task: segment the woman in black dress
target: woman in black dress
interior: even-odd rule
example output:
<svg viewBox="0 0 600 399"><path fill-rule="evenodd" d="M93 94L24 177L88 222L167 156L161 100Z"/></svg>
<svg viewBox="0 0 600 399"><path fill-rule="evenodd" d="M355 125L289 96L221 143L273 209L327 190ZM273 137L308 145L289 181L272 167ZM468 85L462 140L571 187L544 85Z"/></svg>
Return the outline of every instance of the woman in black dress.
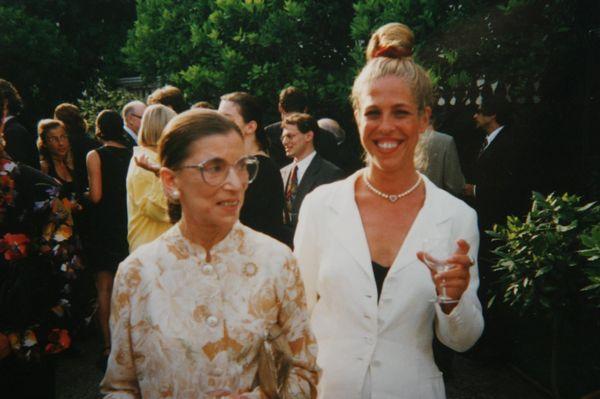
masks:
<svg viewBox="0 0 600 399"><path fill-rule="evenodd" d="M96 284L98 299L98 317L104 341L103 357L110 353L110 336L108 322L110 310L110 301L114 276L119 263L128 256L126 194L126 177L129 164L132 155L131 151L123 142L124 131L122 118L116 111L110 110L101 111L96 120L96 135L105 145L89 152L86 159L90 189L88 196L90 201L95 205L92 212L91 253L90 264L96 271Z"/></svg>
<svg viewBox="0 0 600 399"><path fill-rule="evenodd" d="M283 224L283 209L284 205L283 188L283 182L278 168L265 151L269 146L267 137L262 127L262 111L256 97L244 92L234 92L222 96L219 106L218 111L234 122L242 131L246 153L255 156L259 161L259 168L257 177L248 187L240 214L240 221L253 229L266 234L289 245L290 241L286 236Z"/></svg>

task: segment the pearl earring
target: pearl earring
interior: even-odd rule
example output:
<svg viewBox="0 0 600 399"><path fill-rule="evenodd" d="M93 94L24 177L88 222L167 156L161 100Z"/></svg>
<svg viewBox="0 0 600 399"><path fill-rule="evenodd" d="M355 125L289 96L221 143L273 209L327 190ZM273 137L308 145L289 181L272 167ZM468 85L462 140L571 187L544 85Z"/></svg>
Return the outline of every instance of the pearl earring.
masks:
<svg viewBox="0 0 600 399"><path fill-rule="evenodd" d="M171 193L171 197L176 200L179 199L180 195L180 192L177 190L173 190Z"/></svg>

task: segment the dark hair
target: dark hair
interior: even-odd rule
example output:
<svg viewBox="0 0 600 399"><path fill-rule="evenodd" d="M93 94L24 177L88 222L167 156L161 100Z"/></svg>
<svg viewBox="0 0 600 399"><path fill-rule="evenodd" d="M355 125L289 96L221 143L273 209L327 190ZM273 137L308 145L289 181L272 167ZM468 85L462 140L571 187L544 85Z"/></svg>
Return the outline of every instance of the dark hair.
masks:
<svg viewBox="0 0 600 399"><path fill-rule="evenodd" d="M215 111L206 109L192 109L176 116L166 125L158 144L158 152L161 165L170 169L176 169L189 157L192 144L198 140L207 137L215 135L226 135L233 131L242 138L242 134L237 125L221 114ZM181 205L169 202L169 216L173 224L181 218Z"/></svg>
<svg viewBox="0 0 600 399"><path fill-rule="evenodd" d="M315 118L308 114L304 113L293 113L285 118L283 122L283 128L287 125L295 125L302 134L306 134L311 130L316 137L319 131L319 127L317 122Z"/></svg>
<svg viewBox="0 0 600 399"><path fill-rule="evenodd" d="M87 128L87 124L83 117L81 116L79 108L75 105L70 103L62 103L55 108L54 113L54 118L63 122L65 126L65 129L71 140L86 135Z"/></svg>
<svg viewBox="0 0 600 399"><path fill-rule="evenodd" d="M3 79L0 79L0 90L4 98L3 99L2 103L7 102L8 111L12 115L18 115L23 107L23 103L21 97L19 93L12 83Z"/></svg>
<svg viewBox="0 0 600 399"><path fill-rule="evenodd" d="M154 92L150 94L147 101L148 105L155 104L160 104L171 107L175 112L180 113L185 111L189 108L185 102L184 97L182 92L178 87L167 85L163 87L155 90Z"/></svg>
<svg viewBox="0 0 600 399"><path fill-rule="evenodd" d="M113 110L103 110L98 115L96 119L96 136L104 141L111 140L124 143L124 136L126 133L123 128L123 120L119 114L119 113Z"/></svg>
<svg viewBox="0 0 600 399"><path fill-rule="evenodd" d="M306 97L304 93L299 89L293 86L289 86L281 91L279 95L279 105L282 110L287 113L292 112L297 112L301 113L306 112L308 106L308 102Z"/></svg>
<svg viewBox="0 0 600 399"><path fill-rule="evenodd" d="M245 123L255 121L257 125L255 135L261 150L265 151L269 148L270 144L267 136L263 129L262 118L262 108L257 98L250 94L245 92L234 92L223 95L220 99L223 101L229 101L235 103L238 107L241 116Z"/></svg>
<svg viewBox="0 0 600 399"><path fill-rule="evenodd" d="M510 123L510 119L511 115L509 102L502 96L494 96L490 97L483 97L482 102L479 112L484 115L488 116L495 115L496 122L500 125L505 125Z"/></svg>

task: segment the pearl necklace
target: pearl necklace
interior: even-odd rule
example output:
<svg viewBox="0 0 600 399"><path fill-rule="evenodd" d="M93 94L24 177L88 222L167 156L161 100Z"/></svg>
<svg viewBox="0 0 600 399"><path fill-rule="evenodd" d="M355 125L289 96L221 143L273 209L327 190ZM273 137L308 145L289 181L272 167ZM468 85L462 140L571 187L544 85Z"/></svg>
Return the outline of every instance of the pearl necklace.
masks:
<svg viewBox="0 0 600 399"><path fill-rule="evenodd" d="M373 186L371 184L368 180L365 173L363 173L362 176L365 183L370 190L377 195L391 202L391 203L395 203L399 199L408 195L417 189L422 181L422 177L419 173L418 178L415 184L404 192L397 194L388 194L380 191Z"/></svg>

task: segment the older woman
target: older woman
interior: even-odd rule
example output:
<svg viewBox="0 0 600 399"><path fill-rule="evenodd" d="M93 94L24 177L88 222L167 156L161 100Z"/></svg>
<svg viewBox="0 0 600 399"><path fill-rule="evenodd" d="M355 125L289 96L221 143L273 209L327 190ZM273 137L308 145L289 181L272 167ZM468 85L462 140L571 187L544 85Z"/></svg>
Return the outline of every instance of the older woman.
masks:
<svg viewBox="0 0 600 399"><path fill-rule="evenodd" d="M136 165L135 158L131 160L127 176L128 243L130 252L132 252L139 246L155 239L172 226L169 220L167 202L160 181L148 170ZM148 106L142 117L139 135L140 146L134 147L133 153L135 157L146 157L149 163L157 163L157 144L166 125L176 114L172 109L160 104Z"/></svg>
<svg viewBox="0 0 600 399"><path fill-rule="evenodd" d="M243 139L237 126L215 111L197 109L180 114L169 122L159 144L160 176L170 203L170 215L181 220L159 238L134 252L120 265L116 276L111 315L112 349L106 374L101 386L106 398L152 398L165 397L190 398L218 397L237 398L264 398L262 388L256 385L257 353L267 333L275 326L280 327L291 349L290 371L284 394L296 398L314 397L318 373L315 365L316 345L308 325L303 286L292 254L286 246L239 223L238 219L246 188L256 175L256 158L245 155Z"/></svg>
<svg viewBox="0 0 600 399"><path fill-rule="evenodd" d="M434 363L431 346L434 330L441 342L457 351L464 351L474 344L482 332L483 324L480 304L477 299L478 275L472 261L477 255L478 237L475 212L462 202L438 188L414 169L414 151L420 135L428 125L431 84L425 71L412 60L412 37L402 37L396 44L376 45L371 58L355 80L352 93L353 106L362 145L368 156L367 166L345 180L318 188L304 200L295 239L295 247L312 315L312 325L319 344L318 364L324 369L319 395L326 398L445 398L442 375ZM420 251L424 239L439 238L456 249L448 261L453 267L449 271L433 275L419 260L425 256ZM431 299L444 288L455 304L432 304Z"/></svg>

